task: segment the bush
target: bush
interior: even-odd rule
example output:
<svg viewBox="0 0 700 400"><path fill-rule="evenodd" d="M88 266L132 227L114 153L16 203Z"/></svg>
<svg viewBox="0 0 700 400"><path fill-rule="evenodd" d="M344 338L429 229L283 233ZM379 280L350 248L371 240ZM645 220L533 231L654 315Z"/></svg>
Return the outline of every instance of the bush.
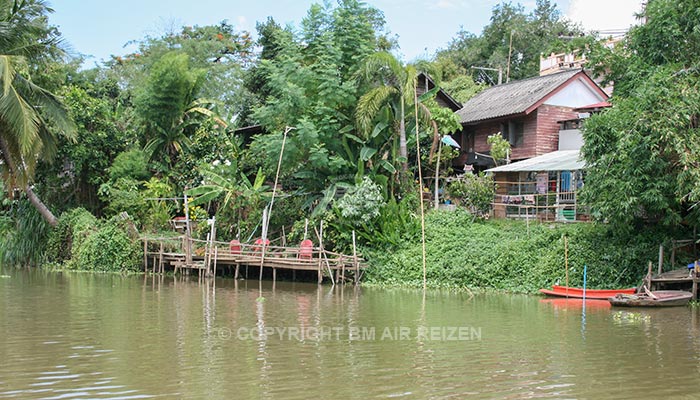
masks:
<svg viewBox="0 0 700 400"><path fill-rule="evenodd" d="M375 183L368 177L364 177L361 183L351 188L343 197L338 200L336 205L340 211L343 218L351 224L355 224L368 223L373 219L380 215L380 210L384 203L381 187Z"/></svg>
<svg viewBox="0 0 700 400"><path fill-rule="evenodd" d="M88 211L83 208L77 208L62 214L59 218L57 226L51 232L48 240L46 257L49 262L53 262L62 263L71 259L77 254L77 250L85 239L88 236L96 230L97 223L97 219Z"/></svg>
<svg viewBox="0 0 700 400"><path fill-rule="evenodd" d="M115 272L138 271L140 264L140 246L128 236L126 229L115 220L111 220L107 222L94 233L88 237L79 249L77 263L80 269L84 269L98 271L111 271Z"/></svg>
<svg viewBox="0 0 700 400"><path fill-rule="evenodd" d="M521 221L499 220L472 222L472 215L462 210L455 212L436 211L428 214L426 221L427 278L431 286L471 287L534 293L537 289L565 283L564 234L569 238L569 285L581 287L584 264L588 266L588 286L605 288L637 285L646 272L647 262L656 259L659 243L669 237L667 231L652 229L629 236L619 236L609 226L601 224L527 224ZM372 267L366 271L368 282L422 286L422 256L420 238L406 242L399 248L391 252L381 251L367 252Z"/></svg>
<svg viewBox="0 0 700 400"><path fill-rule="evenodd" d="M125 221L117 217L107 221L99 221L84 208L76 208L60 216L58 224L49 237L47 249L47 258L49 262L63 263L66 268L102 271L134 271L140 269L141 248L137 240L129 237L130 221Z"/></svg>
<svg viewBox="0 0 700 400"><path fill-rule="evenodd" d="M44 262L45 246L50 231L50 227L36 209L26 200L12 200L6 199L3 205L9 205L9 209L0 214L0 263L7 265L20 266L38 266Z"/></svg>
<svg viewBox="0 0 700 400"><path fill-rule="evenodd" d="M496 191L496 185L492 176L487 176L483 174L476 175L468 173L463 175L457 180L450 183L447 188L448 195L460 205L464 206L473 214L479 216L484 216L488 214Z"/></svg>

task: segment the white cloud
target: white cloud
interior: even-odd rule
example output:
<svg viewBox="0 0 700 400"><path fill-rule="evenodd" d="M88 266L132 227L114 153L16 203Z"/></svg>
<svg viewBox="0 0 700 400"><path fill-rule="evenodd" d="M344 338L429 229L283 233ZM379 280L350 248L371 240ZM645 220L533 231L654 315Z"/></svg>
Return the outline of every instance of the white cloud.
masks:
<svg viewBox="0 0 700 400"><path fill-rule="evenodd" d="M582 23L585 30L601 30L626 29L638 23L633 14L640 12L642 8L642 0L571 0L570 6L565 15L572 21Z"/></svg>

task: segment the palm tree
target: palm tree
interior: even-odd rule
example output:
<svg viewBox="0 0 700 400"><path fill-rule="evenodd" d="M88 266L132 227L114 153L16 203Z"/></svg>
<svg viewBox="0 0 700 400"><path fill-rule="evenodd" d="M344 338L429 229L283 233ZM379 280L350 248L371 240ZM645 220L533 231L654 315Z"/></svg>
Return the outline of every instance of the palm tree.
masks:
<svg viewBox="0 0 700 400"><path fill-rule="evenodd" d="M373 124L387 106L391 111L393 122L397 127L397 133L399 137L399 155L402 165L402 171L405 175L408 170L408 154L406 132L406 108L410 110L415 107L416 98L417 70L411 65L404 66L392 54L385 52L378 52L368 56L358 72L358 79L374 86L359 99L356 111L356 121L359 128L367 137L372 129ZM419 104L419 117L424 121L430 121L430 113L423 105Z"/></svg>
<svg viewBox="0 0 700 400"><path fill-rule="evenodd" d="M28 198L50 225L55 226L57 221L55 216L33 191L33 179L38 159L48 159L55 154L57 141L55 131L60 131L72 137L76 129L69 119L66 109L55 95L33 83L28 75L31 63L61 52L58 46L59 40L53 29L46 25L45 14L52 11L42 0L0 0L0 167L6 187L11 191L18 190L25 192Z"/></svg>
<svg viewBox="0 0 700 400"><path fill-rule="evenodd" d="M399 155L402 159L402 168L405 173L408 169L408 156L405 126L405 106L412 104L416 82L416 71L410 66L404 67L392 54L385 52L371 54L362 65L358 72L359 78L367 82L372 82L375 86L362 96L359 100L356 112L356 120L361 130L368 133L375 118L383 107L389 105L393 111L394 121L398 122L399 148Z"/></svg>

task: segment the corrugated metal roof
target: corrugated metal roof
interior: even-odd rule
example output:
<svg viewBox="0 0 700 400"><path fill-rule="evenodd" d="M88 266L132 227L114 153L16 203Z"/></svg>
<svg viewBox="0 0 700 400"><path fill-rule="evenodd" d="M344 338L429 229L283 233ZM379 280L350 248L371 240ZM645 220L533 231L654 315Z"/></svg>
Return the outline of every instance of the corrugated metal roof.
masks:
<svg viewBox="0 0 700 400"><path fill-rule="evenodd" d="M493 168L487 170L487 172L520 172L543 171L555 171L578 170L583 169L585 162L579 159L579 150L560 150L525 160Z"/></svg>
<svg viewBox="0 0 700 400"><path fill-rule="evenodd" d="M563 84L572 77L582 71L577 69L543 76L539 76L495 86L481 92L464 104L462 108L457 111L462 123L470 123L524 112L530 107Z"/></svg>

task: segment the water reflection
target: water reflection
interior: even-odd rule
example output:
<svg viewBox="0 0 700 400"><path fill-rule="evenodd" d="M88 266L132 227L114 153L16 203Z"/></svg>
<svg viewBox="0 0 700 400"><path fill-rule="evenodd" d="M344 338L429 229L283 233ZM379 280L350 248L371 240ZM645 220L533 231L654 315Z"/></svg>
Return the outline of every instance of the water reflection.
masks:
<svg viewBox="0 0 700 400"><path fill-rule="evenodd" d="M472 295L468 293L312 285L299 283L245 281L152 276L135 277L19 270L2 271L11 278L0 280L0 398L145 398L150 396L240 398L346 398L391 397L432 398L492 397L523 398L629 397L629 393L643 393L645 397L678 396L695 393L700 363L700 325L697 307L662 310L619 310L595 301L553 300L521 295ZM480 334L459 338L459 327L472 329ZM317 334L293 335L291 329Z"/></svg>

